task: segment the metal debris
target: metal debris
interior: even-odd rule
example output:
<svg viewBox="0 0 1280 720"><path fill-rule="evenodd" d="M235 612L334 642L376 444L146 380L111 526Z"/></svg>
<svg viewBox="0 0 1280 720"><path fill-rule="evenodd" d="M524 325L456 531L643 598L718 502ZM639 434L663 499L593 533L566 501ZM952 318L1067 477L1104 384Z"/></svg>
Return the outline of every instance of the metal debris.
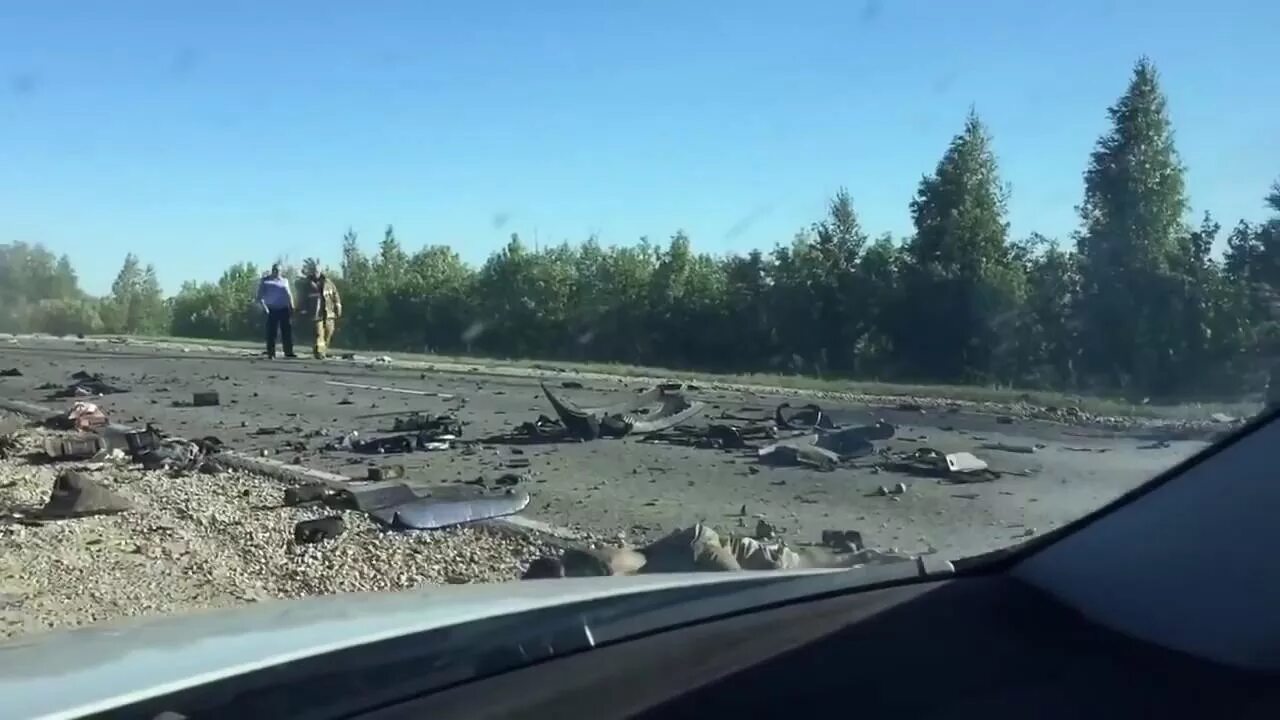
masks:
<svg viewBox="0 0 1280 720"><path fill-rule="evenodd" d="M220 398L218 393L213 391L194 392L192 398L192 407L207 407L220 405Z"/></svg>
<svg viewBox="0 0 1280 720"><path fill-rule="evenodd" d="M17 367L0 370L0 377L21 377L23 374Z"/></svg>
<svg viewBox="0 0 1280 720"><path fill-rule="evenodd" d="M790 403L782 402L775 410L775 421L779 428L790 430L813 430L818 428L835 429L835 425L817 404L810 403L792 412Z"/></svg>
<svg viewBox="0 0 1280 720"><path fill-rule="evenodd" d="M421 497L409 486L403 483L379 483L353 487L349 487L333 490L324 494L320 500L327 506L333 509L355 510L367 512L412 502L417 500Z"/></svg>
<svg viewBox="0 0 1280 720"><path fill-rule="evenodd" d="M104 486L75 471L67 471L57 477L48 500L39 513L40 518L53 519L66 519L96 515L120 513L132 509L132 503Z"/></svg>
<svg viewBox="0 0 1280 720"><path fill-rule="evenodd" d="M376 519L388 525L416 529L435 529L474 522L518 513L530 504L530 496L526 493L512 493L499 496L488 496L465 500L444 501L426 498L375 510L369 514Z"/></svg>
<svg viewBox="0 0 1280 720"><path fill-rule="evenodd" d="M567 435L582 440L593 440L599 437L617 437L649 434L675 427L701 412L705 404L698 402L690 402L681 394L657 386L627 401L609 406L594 408L583 408L553 392L545 382L541 386Z"/></svg>
<svg viewBox="0 0 1280 720"><path fill-rule="evenodd" d="M205 452L201 445L191 441L180 438L164 438L157 446L137 455L136 459L146 469L162 469L178 472L191 472L199 469L204 460Z"/></svg>
<svg viewBox="0 0 1280 720"><path fill-rule="evenodd" d="M462 426L460 420L448 414L432 415L426 415L419 413L412 413L404 416L396 417L393 421L392 432L413 432L426 433L437 438L445 436L452 436L446 439L453 439L462 434Z"/></svg>
<svg viewBox="0 0 1280 720"><path fill-rule="evenodd" d="M44 454L51 461L86 460L92 458L106 448L105 440L101 436L90 434L81 434L69 438L57 437L49 437L44 440Z"/></svg>

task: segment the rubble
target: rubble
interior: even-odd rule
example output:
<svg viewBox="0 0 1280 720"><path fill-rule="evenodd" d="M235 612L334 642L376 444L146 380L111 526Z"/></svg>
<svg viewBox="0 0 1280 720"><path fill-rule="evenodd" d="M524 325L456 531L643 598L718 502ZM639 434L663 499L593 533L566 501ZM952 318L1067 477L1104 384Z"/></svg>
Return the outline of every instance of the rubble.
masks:
<svg viewBox="0 0 1280 720"><path fill-rule="evenodd" d="M0 369L0 377L20 377L24 375L17 367L13 368Z"/></svg>
<svg viewBox="0 0 1280 720"><path fill-rule="evenodd" d="M67 492L70 517L41 519L41 512L60 473L60 466L31 464L24 455L42 446L50 431L23 429L10 436L14 457L0 461L0 508L10 511L11 522L0 522L0 587L15 599L0 611L0 638L137 616L169 615L272 599L342 592L392 591L454 581L499 581L519 578L526 564L538 557L556 555L556 551L533 536L498 533L480 525L416 532L387 533L361 511L334 510L322 505L281 507L281 481L230 469L213 482L146 470L138 466L84 465L75 472L88 483L74 480L75 499ZM346 530L338 537L305 544L289 542L298 522L340 515ZM104 509L99 488L114 496ZM121 498L131 507L117 513ZM96 504L100 511L85 513Z"/></svg>

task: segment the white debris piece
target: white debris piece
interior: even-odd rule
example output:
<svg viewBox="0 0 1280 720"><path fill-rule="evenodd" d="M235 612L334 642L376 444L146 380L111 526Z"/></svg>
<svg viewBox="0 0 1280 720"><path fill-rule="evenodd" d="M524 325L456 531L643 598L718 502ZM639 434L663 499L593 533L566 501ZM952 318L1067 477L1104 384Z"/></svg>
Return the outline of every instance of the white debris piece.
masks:
<svg viewBox="0 0 1280 720"><path fill-rule="evenodd" d="M948 470L954 473L961 473L976 472L988 469L988 464L971 453L967 452L946 453L945 458Z"/></svg>

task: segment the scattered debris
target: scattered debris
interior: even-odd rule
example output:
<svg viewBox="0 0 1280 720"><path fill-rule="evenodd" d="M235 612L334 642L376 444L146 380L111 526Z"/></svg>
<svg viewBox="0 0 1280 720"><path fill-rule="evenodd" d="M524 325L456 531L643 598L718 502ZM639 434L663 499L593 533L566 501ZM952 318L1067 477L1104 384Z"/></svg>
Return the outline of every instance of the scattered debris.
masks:
<svg viewBox="0 0 1280 720"><path fill-rule="evenodd" d="M78 371L72 375L73 382L61 390L53 394L53 398L91 397L128 392L126 388L114 386L106 382L101 376L82 371ZM47 385L42 387L49 389Z"/></svg>
<svg viewBox="0 0 1280 720"><path fill-rule="evenodd" d="M1237 418L1223 413L1213 413L1210 417L1215 423L1228 424L1237 422Z"/></svg>
<svg viewBox="0 0 1280 720"><path fill-rule="evenodd" d="M995 418L997 424L1007 425L1014 424L1014 418L1010 416L1006 415L1000 415Z"/></svg>
<svg viewBox="0 0 1280 720"><path fill-rule="evenodd" d="M14 367L0 370L0 377L20 377L24 375L18 368Z"/></svg>
<svg viewBox="0 0 1280 720"><path fill-rule="evenodd" d="M397 417L393 420L392 432L412 432L425 433L436 439L455 439L462 434L462 424L453 416L444 414L431 416L415 413L403 416Z"/></svg>
<svg viewBox="0 0 1280 720"><path fill-rule="evenodd" d="M902 482L899 482L891 486L884 488L885 494L893 496L905 494L907 490L906 484Z"/></svg>
<svg viewBox="0 0 1280 720"><path fill-rule="evenodd" d="M1158 440L1145 445L1141 445L1136 448L1142 450L1165 449L1171 447L1170 441L1166 440Z"/></svg>
<svg viewBox="0 0 1280 720"><path fill-rule="evenodd" d="M158 445L138 454L135 459L145 468L153 470L160 469L181 473L197 471L205 459L205 449L198 443L180 438L163 438Z"/></svg>
<svg viewBox="0 0 1280 720"><path fill-rule="evenodd" d="M585 387L581 382L569 380L561 382L561 387L565 389L582 389Z"/></svg>
<svg viewBox="0 0 1280 720"><path fill-rule="evenodd" d="M968 452L959 452L945 454L931 448L920 448L911 453L897 457L879 465L883 470L944 478L950 482L966 483L991 481L999 477L999 473L989 469L986 462Z"/></svg>
<svg viewBox="0 0 1280 720"><path fill-rule="evenodd" d="M132 504L125 498L77 471L67 471L57 477L48 500L39 513L39 517L47 519L66 519L96 515L120 513L132 509Z"/></svg>

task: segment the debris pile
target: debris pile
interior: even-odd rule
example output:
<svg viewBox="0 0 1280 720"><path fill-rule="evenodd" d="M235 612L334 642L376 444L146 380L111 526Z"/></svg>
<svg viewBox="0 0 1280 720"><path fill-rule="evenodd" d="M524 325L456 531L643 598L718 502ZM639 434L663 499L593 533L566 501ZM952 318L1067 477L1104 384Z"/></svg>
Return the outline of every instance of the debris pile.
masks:
<svg viewBox="0 0 1280 720"><path fill-rule="evenodd" d="M487 582L517 579L529 560L555 552L535 537L495 532L477 524L426 532L387 532L363 512L329 508L320 503L288 507L280 506L281 481L231 469L211 483L145 469L137 464L48 465L28 458L52 434L48 431L26 427L4 437L15 454L0 463L0 586L5 591L0 614L0 638L139 616L169 615L273 599L343 592L383 592L460 582Z"/></svg>

